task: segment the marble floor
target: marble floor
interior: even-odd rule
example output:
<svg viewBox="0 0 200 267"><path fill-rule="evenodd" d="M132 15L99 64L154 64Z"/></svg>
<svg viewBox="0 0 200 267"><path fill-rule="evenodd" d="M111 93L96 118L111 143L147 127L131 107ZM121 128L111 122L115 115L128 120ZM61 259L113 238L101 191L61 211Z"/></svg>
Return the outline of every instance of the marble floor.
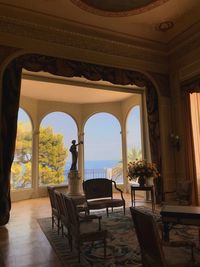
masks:
<svg viewBox="0 0 200 267"><path fill-rule="evenodd" d="M28 200L12 203L12 207L10 220L8 224L4 227L0 227L0 267L58 267L62 266L54 251L45 236L41 230L39 225L37 222L37 218L45 217L49 217L51 214L51 210L49 200L48 198L40 198L36 199ZM131 204L131 199L130 194L124 194L126 205L128 208ZM140 200L141 201L136 204L141 205L152 205L149 203L144 203Z"/></svg>

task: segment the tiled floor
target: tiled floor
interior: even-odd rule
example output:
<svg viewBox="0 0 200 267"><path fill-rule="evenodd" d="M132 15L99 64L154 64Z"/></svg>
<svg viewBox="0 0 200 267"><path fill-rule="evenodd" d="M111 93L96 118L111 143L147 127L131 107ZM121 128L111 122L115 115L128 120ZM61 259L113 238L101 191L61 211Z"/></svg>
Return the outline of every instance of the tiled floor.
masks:
<svg viewBox="0 0 200 267"><path fill-rule="evenodd" d="M47 198L39 198L37 199L27 200L13 203L12 206L10 222L4 227L0 227L0 267L58 267L62 266L54 251L51 247L48 241L41 230L37 222L37 218L44 217L49 217L51 213L49 199ZM130 198L130 194L125 194L126 204L128 208L131 203ZM141 202L138 204L142 205Z"/></svg>

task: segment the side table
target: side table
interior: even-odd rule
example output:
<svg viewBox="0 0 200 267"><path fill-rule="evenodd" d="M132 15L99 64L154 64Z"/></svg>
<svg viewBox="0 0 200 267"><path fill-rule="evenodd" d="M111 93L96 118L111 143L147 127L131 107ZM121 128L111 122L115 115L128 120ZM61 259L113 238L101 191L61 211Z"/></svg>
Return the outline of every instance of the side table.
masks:
<svg viewBox="0 0 200 267"><path fill-rule="evenodd" d="M135 206L135 191L150 191L151 195L152 210L154 213L155 209L155 202L154 191L154 187L153 185L147 186L137 186L131 185L131 198L132 206L136 207Z"/></svg>

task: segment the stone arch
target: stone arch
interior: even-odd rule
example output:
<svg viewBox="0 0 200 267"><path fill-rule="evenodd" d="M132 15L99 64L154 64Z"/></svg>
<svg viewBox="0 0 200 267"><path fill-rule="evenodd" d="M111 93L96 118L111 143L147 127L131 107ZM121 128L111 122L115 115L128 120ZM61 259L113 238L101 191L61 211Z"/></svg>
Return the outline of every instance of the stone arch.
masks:
<svg viewBox="0 0 200 267"><path fill-rule="evenodd" d="M9 221L9 217L11 205L10 194L10 170L14 155L17 121L17 114L19 106L21 76L22 68L31 71L44 71L55 75L69 77L84 77L87 79L95 81L101 80L108 81L114 84L127 85L131 85L135 84L139 87L146 87L146 102L148 114L149 137L151 149L152 159L157 165L160 171L161 169L161 156L160 135L159 118L158 97L157 90L153 81L146 75L138 71L128 70L105 66L82 62L60 58L56 58L37 54L26 54L14 59L8 64L3 73L2 82L2 89L0 121L2 127L0 141L3 144L0 148L0 164L1 168L0 191L0 225L4 225Z"/></svg>

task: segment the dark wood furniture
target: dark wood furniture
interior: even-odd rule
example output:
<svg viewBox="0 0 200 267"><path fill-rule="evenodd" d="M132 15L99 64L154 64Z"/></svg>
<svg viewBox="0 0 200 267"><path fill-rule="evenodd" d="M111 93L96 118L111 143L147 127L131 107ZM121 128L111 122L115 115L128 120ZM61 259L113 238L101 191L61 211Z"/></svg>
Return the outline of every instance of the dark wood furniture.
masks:
<svg viewBox="0 0 200 267"><path fill-rule="evenodd" d="M193 225L195 225L200 226L200 207L192 206L182 206L176 205L178 206L172 205L167 205L163 206L160 212L163 224L163 236L164 240L168 241L169 239L169 235L170 225L173 224Z"/></svg>
<svg viewBox="0 0 200 267"><path fill-rule="evenodd" d="M55 194L55 188L50 186L48 186L47 189L48 193L51 206L51 210L52 226L52 230L54 227L55 224L57 227L58 235L59 233L61 228L60 213L58 204Z"/></svg>
<svg viewBox="0 0 200 267"><path fill-rule="evenodd" d="M148 192L148 190L151 194L152 212L153 211L154 213L155 209L155 199L154 195L155 195L154 191L154 187L153 185L149 186L143 186L131 185L131 198L132 206L136 207L135 206L135 191L143 191Z"/></svg>
<svg viewBox="0 0 200 267"><path fill-rule="evenodd" d="M84 193L86 198L89 211L92 210L102 209L106 209L107 213L107 217L108 215L108 209L111 208L123 206L123 210L125 215L125 201L124 199L122 190L117 187L115 181L110 180L105 178L98 178L96 179L91 179L83 182L83 187ZM119 192L120 192L121 198L117 199L113 197L113 184L115 189Z"/></svg>
<svg viewBox="0 0 200 267"><path fill-rule="evenodd" d="M106 246L107 230L102 229L101 223L100 222L101 216L90 215L82 217L81 218L79 214L75 204L72 198L68 197L64 194L63 197L65 208L67 214L68 226L68 231L70 235L71 239L71 242L74 243L76 248L77 248L78 254L78 260L80 264L80 261L81 245L86 242L92 242L92 244L96 241L101 241L103 242L104 250L104 259L106 256ZM98 219L98 223L94 222L94 219ZM71 243L71 247L73 250L73 246Z"/></svg>
<svg viewBox="0 0 200 267"><path fill-rule="evenodd" d="M130 210L135 228L136 233L138 241L140 246L142 261L142 266L145 267L188 267L188 266L192 267L194 263L193 247L196 245L192 242L184 241L180 241L164 242L161 240L157 225L152 215L138 210L136 208L130 207ZM189 247L191 250L191 257L187 257L183 251L180 258L177 258L177 248L179 251L179 247ZM173 251L169 250L169 247L173 247ZM179 262L174 263L174 260ZM170 253L175 252L172 254L168 254Z"/></svg>

